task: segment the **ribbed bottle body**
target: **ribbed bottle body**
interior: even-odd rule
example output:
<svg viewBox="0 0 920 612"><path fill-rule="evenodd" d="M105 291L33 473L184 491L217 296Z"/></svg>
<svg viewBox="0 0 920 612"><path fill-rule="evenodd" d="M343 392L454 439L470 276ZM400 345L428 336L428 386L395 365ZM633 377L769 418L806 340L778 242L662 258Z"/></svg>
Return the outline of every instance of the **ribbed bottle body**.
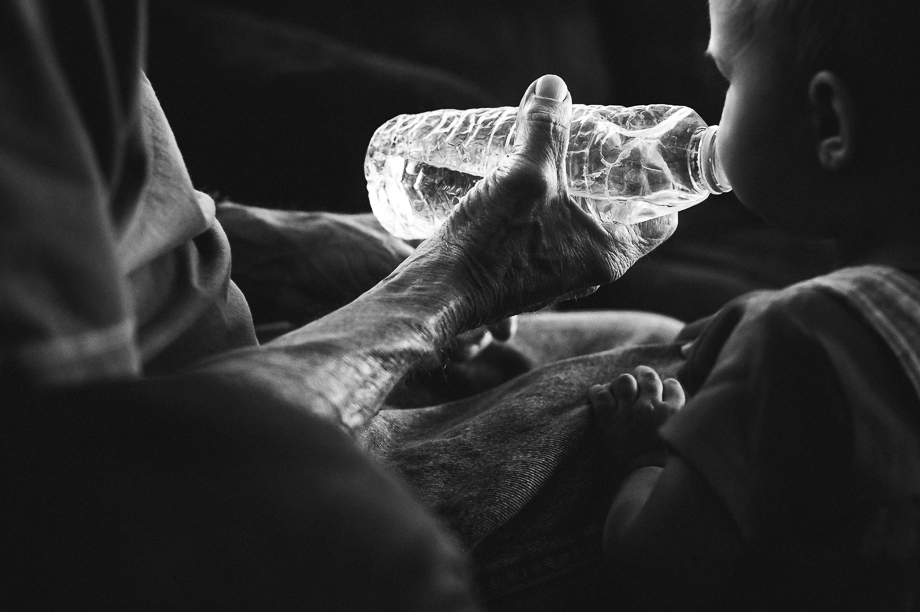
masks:
<svg viewBox="0 0 920 612"><path fill-rule="evenodd" d="M587 212L602 222L634 223L692 206L706 198L711 191L700 178L699 140L707 126L695 112L687 107L660 105L630 107L574 105L566 164L569 195ZM498 166L514 145L516 108L506 107L490 109L444 110L414 115L400 115L378 128L370 143L364 167L372 209L386 229L401 238L424 238L432 234L479 179Z"/></svg>

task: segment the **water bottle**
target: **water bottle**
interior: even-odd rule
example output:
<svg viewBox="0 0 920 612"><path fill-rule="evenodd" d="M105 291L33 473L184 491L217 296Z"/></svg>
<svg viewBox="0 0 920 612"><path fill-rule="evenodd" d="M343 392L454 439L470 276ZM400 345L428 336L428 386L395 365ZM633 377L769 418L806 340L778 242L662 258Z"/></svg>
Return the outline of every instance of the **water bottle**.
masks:
<svg viewBox="0 0 920 612"><path fill-rule="evenodd" d="M711 195L731 190L717 155L716 140L719 126L707 126L695 111L683 106L650 105L625 108L618 106L573 105L570 139L566 159L569 194L580 207L601 222L636 223L695 205ZM497 167L513 147L517 107L440 111L397 116L380 127L371 138L364 165L371 208L384 228L402 239L424 239L434 233L478 180Z"/></svg>

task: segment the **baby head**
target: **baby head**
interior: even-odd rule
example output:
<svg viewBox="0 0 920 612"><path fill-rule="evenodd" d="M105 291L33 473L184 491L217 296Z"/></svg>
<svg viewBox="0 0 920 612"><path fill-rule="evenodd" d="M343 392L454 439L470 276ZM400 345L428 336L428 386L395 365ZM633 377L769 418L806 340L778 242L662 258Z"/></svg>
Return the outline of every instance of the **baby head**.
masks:
<svg viewBox="0 0 920 612"><path fill-rule="evenodd" d="M855 219L858 201L869 195L871 183L891 185L911 160L910 142L916 141L916 121L909 110L914 103L908 88L917 75L920 2L897 0L710 0L711 36L708 51L729 83L717 145L729 179L741 202L765 219L795 232L815 237L833 238Z"/></svg>

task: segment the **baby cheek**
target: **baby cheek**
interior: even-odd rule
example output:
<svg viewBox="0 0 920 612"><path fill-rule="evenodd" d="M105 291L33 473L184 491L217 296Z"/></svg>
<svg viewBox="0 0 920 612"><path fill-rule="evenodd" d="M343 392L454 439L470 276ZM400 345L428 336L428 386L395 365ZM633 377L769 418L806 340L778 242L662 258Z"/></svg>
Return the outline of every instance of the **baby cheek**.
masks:
<svg viewBox="0 0 920 612"><path fill-rule="evenodd" d="M717 142L718 154L727 178L732 188L732 192L745 207L758 214L758 200L762 190L757 184L760 180L759 173L761 169L750 146L750 142L745 136L741 126L729 122L720 126Z"/></svg>
<svg viewBox="0 0 920 612"><path fill-rule="evenodd" d="M743 140L739 139L738 126L728 100L723 111L718 134L716 141L717 155L733 190L737 192L739 183L743 184L744 180L743 174L744 162Z"/></svg>
<svg viewBox="0 0 920 612"><path fill-rule="evenodd" d="M733 85L727 94L720 123L717 141L717 152L729 182L735 195L745 204L750 206L762 187L761 183L770 170L764 166L763 148L771 145L764 140L769 140L769 134L758 134L762 114L756 104L751 104L751 97L742 95L737 86Z"/></svg>

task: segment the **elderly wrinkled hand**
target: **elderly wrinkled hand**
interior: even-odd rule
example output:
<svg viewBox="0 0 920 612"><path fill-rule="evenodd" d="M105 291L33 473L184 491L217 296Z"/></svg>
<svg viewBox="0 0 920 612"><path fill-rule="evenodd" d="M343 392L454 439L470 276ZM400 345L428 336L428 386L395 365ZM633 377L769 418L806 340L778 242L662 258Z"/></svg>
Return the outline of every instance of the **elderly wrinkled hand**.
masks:
<svg viewBox="0 0 920 612"><path fill-rule="evenodd" d="M571 118L571 99L562 79L549 74L530 85L519 107L515 148L499 168L477 184L435 236L420 245L411 261L428 265L428 278L459 294L461 315L470 327L494 322L526 310L535 310L560 300L587 295L600 285L617 279L638 259L669 237L677 226L677 213L635 225L602 224L583 210L567 195L565 158Z"/></svg>

